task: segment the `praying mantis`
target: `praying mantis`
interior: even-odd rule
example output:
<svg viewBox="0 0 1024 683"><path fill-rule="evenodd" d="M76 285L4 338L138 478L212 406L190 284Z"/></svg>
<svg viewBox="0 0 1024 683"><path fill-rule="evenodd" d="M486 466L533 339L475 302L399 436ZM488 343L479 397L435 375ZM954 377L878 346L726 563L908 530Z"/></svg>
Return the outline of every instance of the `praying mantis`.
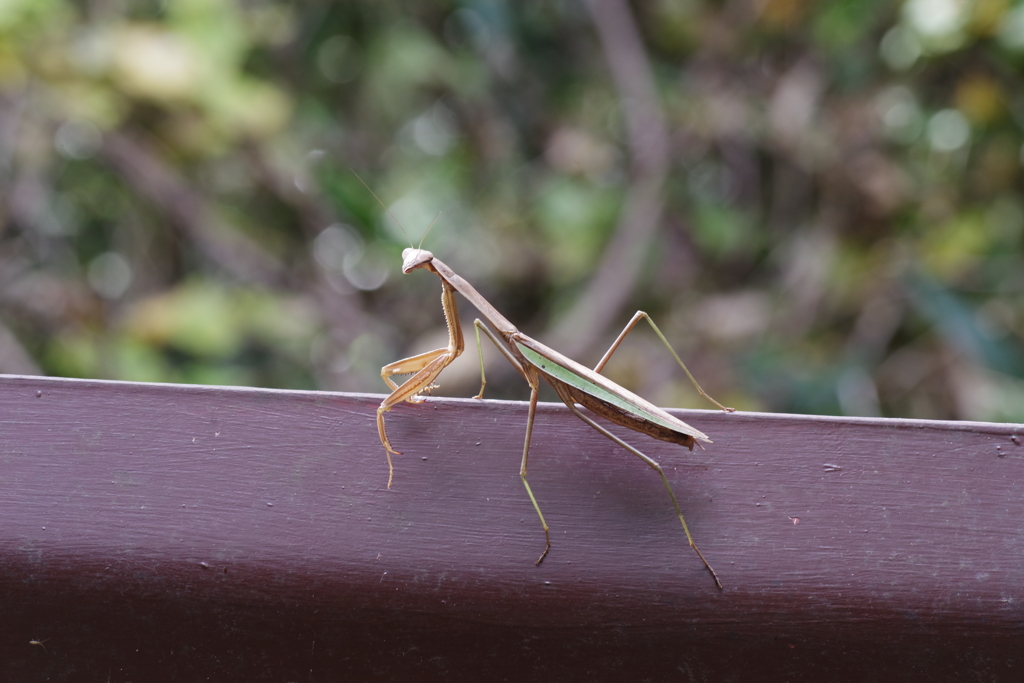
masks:
<svg viewBox="0 0 1024 683"><path fill-rule="evenodd" d="M454 294L458 292L473 304L486 321L474 320L481 371L481 390L474 398L481 399L486 385L480 334L482 330L531 388L520 476L545 533L545 549L535 563L539 566L551 548L549 527L527 479L527 465L541 378L551 385L571 412L591 427L638 457L658 473L667 490L691 548L695 551L720 590L724 588L717 574L694 542L672 488L660 464L606 429L580 410L577 405L612 422L658 439L682 445L691 450L700 441L711 443L711 439L698 430L610 380L599 373L626 336L640 321L646 319L682 368L699 393L724 411L733 412L705 393L659 329L645 312L638 310L593 370L582 365L521 332L499 312L469 283L428 251L417 246L403 250L403 275L422 268L439 276L442 286L442 305L449 337L447 346L391 363L382 367L381 376L392 392L377 409L377 423L380 439L385 449L389 468L388 489L392 484L394 471L391 454L400 455L392 446L386 431L384 414L402 402L418 403L426 400L420 394L430 389L441 372L463 352L465 344ZM399 386L392 379L392 375L413 375Z"/></svg>

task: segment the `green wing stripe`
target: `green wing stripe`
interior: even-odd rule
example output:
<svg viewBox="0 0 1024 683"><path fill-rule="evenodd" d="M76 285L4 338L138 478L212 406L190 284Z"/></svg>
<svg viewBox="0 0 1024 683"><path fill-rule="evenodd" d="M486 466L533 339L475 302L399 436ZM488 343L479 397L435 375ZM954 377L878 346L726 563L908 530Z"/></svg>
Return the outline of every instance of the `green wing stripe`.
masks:
<svg viewBox="0 0 1024 683"><path fill-rule="evenodd" d="M530 349L517 341L516 346L531 363L547 374L588 394L617 407L628 413L640 416L644 419L677 432L681 431L678 425L668 422L661 417L647 411L642 407L632 403L614 394L610 391Z"/></svg>

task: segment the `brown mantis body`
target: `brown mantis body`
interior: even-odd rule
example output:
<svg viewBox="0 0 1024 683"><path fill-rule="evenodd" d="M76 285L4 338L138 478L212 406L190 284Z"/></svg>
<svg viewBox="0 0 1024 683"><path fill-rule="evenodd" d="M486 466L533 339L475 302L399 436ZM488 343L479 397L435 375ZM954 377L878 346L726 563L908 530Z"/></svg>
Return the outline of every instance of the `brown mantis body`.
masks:
<svg viewBox="0 0 1024 683"><path fill-rule="evenodd" d="M419 394L429 389L442 370L463 352L465 344L454 295L456 290L473 304L496 332L478 319L474 321L479 349L481 329L492 340L498 349L530 386L531 392L520 476L544 529L547 545L535 564L540 564L550 549L549 528L527 480L528 457L541 377L553 387L560 398L575 415L602 434L628 450L658 472L670 496L689 543L721 589L722 585L716 573L695 544L666 475L659 464L600 425L578 408L577 404L610 421L661 440L677 443L691 450L697 441L712 442L706 435L635 394L619 386L599 373L625 336L641 319L646 318L663 341L672 350L664 336L645 312L638 311L595 368L591 370L520 332L465 280L426 250L410 248L403 252L403 274L422 267L438 275L442 283L442 305L449 332L448 346L392 363L382 368L382 378L393 391L377 409L377 423L381 441L386 450L389 467L389 489L393 478L392 454L400 454L392 446L386 432L384 414L403 401L420 402ZM671 351L699 392L723 410L731 411L715 401L703 391L677 355ZM400 387L390 377L396 374L413 374ZM482 383L477 398L482 398L486 381L480 349Z"/></svg>

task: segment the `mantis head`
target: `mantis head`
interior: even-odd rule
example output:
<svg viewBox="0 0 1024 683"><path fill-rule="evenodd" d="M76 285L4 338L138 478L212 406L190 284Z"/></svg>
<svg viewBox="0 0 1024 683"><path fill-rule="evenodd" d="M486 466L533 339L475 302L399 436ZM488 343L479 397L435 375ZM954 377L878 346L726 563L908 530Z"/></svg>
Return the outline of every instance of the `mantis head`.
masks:
<svg viewBox="0 0 1024 683"><path fill-rule="evenodd" d="M403 274L407 274L415 269L425 267L432 261L434 257L432 253L426 250L411 247L403 250L403 263L402 270Z"/></svg>

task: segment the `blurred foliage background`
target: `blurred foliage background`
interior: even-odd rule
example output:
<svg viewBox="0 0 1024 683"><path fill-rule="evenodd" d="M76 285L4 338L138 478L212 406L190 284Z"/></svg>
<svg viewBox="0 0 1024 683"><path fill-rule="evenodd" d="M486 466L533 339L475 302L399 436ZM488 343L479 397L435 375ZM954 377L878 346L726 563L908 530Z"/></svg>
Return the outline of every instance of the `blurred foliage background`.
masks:
<svg viewBox="0 0 1024 683"><path fill-rule="evenodd" d="M280 2L260 0L3 0L0 17L0 372L133 380L383 392L381 365L446 343L438 281L425 271L401 277L400 254L442 212L423 244L470 281L521 329L593 366L635 309L649 311L712 396L741 409L858 415L1024 421L1024 5L1007 0L831 0L657 0L630 5L622 0ZM615 380L663 405L706 407L647 327L632 333L606 370ZM436 394L472 396L480 380L471 334L463 359L444 374ZM526 398L526 384L488 347L489 397ZM407 238L350 170L356 170L402 223ZM476 311L460 300L468 330Z"/></svg>

